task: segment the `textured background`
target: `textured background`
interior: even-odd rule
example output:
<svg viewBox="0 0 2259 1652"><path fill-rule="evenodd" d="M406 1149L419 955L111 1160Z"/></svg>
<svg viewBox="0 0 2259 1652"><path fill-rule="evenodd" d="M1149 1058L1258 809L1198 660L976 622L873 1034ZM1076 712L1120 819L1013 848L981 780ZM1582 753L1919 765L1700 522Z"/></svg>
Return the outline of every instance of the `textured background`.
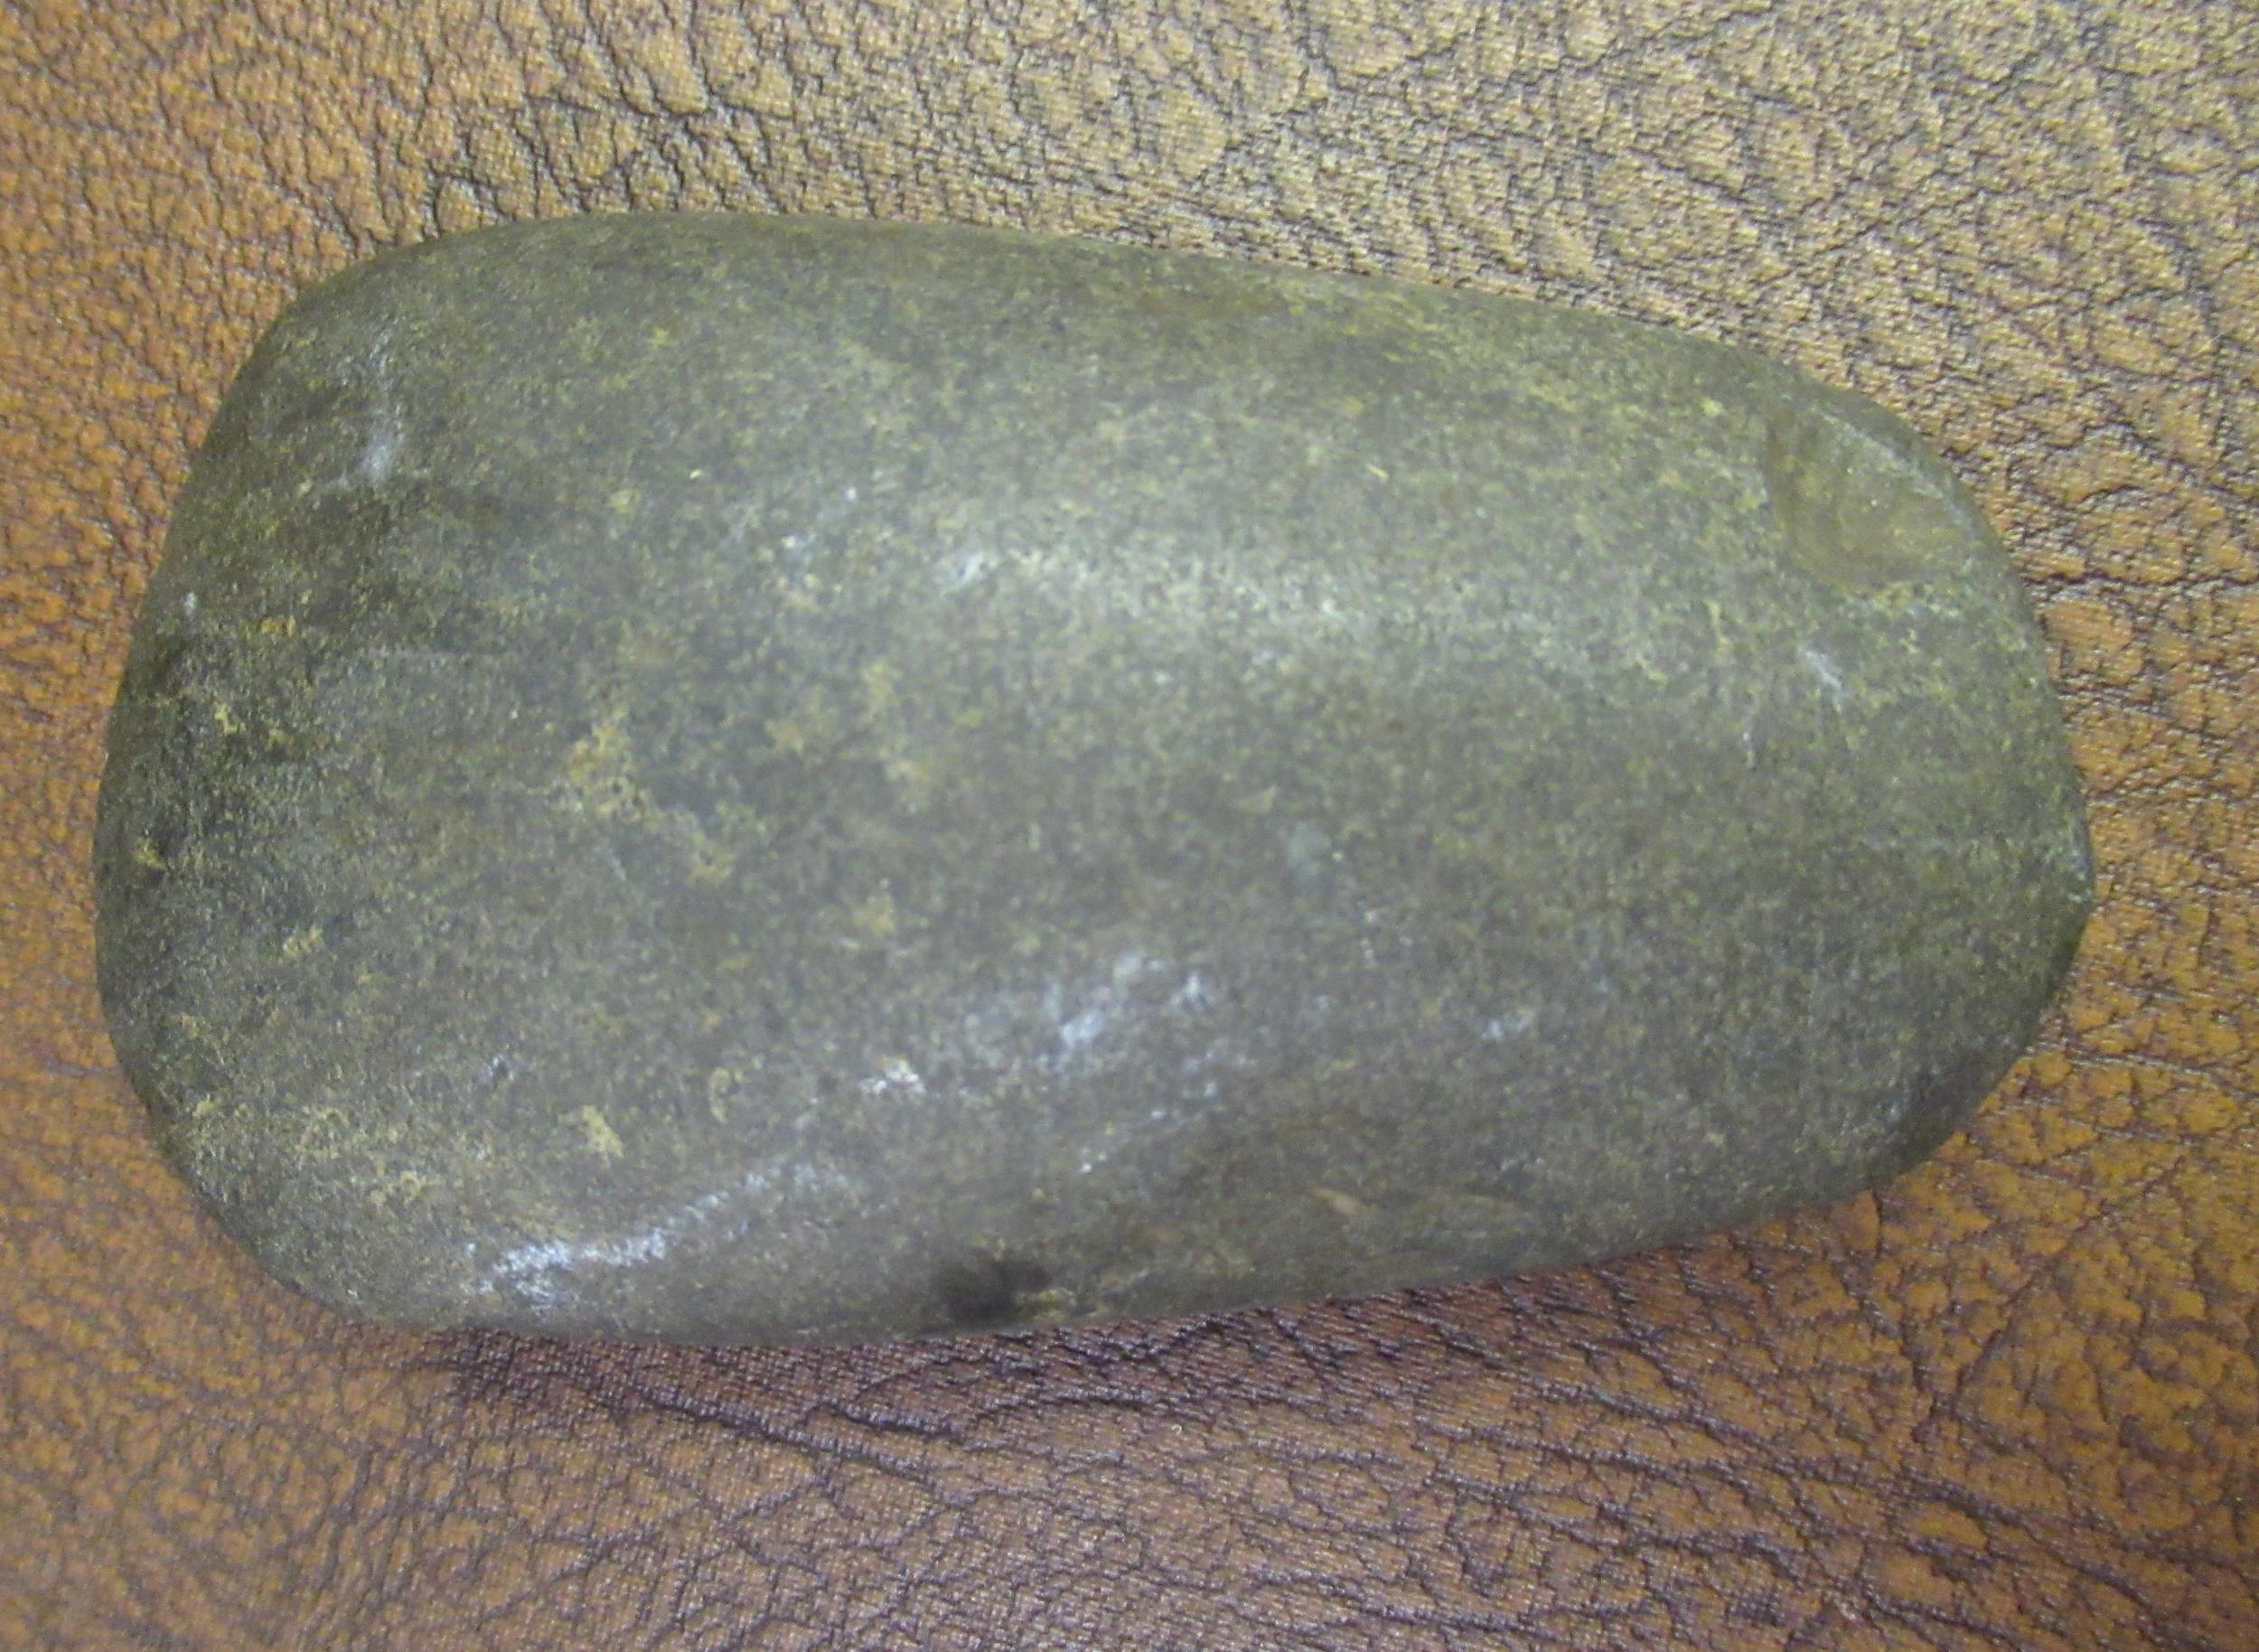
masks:
<svg viewBox="0 0 2259 1652"><path fill-rule="evenodd" d="M0 5L0 1647L2249 1647L2259 1643L2259 19L2241 3L2055 4L1114 5L1102 22L1042 1L831 0L753 14L716 0L642 4L23 5ZM373 248L507 216L687 203L1018 223L1532 294L1691 326L1785 356L1897 407L1955 460L2004 530L2043 614L2092 798L2102 901L2068 1006L1968 1136L1887 1195L1711 1244L1540 1280L1117 1331L858 1351L698 1353L378 1334L298 1303L249 1272L156 1164L113 1065L93 998L86 858L106 706L183 463L229 373L295 286Z"/></svg>

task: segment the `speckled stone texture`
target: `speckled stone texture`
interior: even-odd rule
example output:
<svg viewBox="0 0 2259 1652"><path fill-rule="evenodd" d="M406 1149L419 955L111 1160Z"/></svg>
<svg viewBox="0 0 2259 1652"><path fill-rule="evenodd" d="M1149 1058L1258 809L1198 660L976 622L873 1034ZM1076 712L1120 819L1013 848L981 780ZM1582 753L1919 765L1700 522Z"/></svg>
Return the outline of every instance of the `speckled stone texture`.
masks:
<svg viewBox="0 0 2259 1652"><path fill-rule="evenodd" d="M309 292L269 333L224 404L177 512L117 703L97 842L100 982L114 1039L174 1162L268 1268L324 1300L389 1321L698 1341L847 1338L1130 1316L1374 1290L1579 1261L1835 1197L1895 1175L1953 1131L2026 1042L2076 944L2090 881L2081 807L2038 641L2008 564L1960 486L1887 414L1739 351L1557 306L1003 232L685 213L570 220L445 239L356 268Z"/></svg>

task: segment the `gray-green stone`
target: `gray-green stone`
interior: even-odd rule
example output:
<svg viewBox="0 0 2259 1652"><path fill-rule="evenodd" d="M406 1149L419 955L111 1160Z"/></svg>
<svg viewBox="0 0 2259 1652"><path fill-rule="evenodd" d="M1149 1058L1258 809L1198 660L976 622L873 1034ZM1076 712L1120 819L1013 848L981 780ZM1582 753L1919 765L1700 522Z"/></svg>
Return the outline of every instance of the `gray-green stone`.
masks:
<svg viewBox="0 0 2259 1652"><path fill-rule="evenodd" d="M98 838L100 983L118 1050L168 1152L231 1232L283 1279L343 1308L403 1323L718 1341L892 1334L1186 1310L1444 1281L1595 1257L1847 1194L1908 1167L1957 1126L2030 1035L2077 941L2090 878L2079 800L2037 635L2007 563L1962 488L1887 414L1744 352L1591 314L1441 290L970 230L682 214L495 229L378 258L313 289L271 331L226 399L179 506L117 702Z"/></svg>

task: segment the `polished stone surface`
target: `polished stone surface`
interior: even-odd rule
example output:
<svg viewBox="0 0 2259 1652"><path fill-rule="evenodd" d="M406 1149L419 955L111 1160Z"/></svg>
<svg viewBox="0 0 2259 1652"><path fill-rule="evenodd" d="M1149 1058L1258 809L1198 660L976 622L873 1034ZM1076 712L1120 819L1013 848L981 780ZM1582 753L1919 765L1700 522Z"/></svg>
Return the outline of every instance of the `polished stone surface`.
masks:
<svg viewBox="0 0 2259 1652"><path fill-rule="evenodd" d="M120 693L97 841L101 987L119 1054L181 1169L268 1268L329 1302L398 1322L717 1341L930 1332L1290 1300L1573 1262L1752 1218L1882 1181L1949 1134L2027 1040L2077 941L2089 878L2077 787L2023 596L1964 491L1889 415L1743 352L1587 314L1472 295L975 230L683 214L572 220L452 238L357 268L312 291L277 324L228 397L181 502Z"/></svg>

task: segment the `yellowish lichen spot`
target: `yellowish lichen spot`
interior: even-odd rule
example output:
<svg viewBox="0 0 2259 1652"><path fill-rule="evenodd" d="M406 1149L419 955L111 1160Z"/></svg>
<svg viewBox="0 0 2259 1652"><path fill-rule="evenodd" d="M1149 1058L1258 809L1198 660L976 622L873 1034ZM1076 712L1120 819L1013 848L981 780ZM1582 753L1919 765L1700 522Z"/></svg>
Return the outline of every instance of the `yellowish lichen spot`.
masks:
<svg viewBox="0 0 2259 1652"><path fill-rule="evenodd" d="M895 906L890 892L881 889L857 905L849 913L850 925L859 932L878 938L892 936L897 931L897 919Z"/></svg>
<svg viewBox="0 0 2259 1652"><path fill-rule="evenodd" d="M580 1108L578 1117L584 1128L587 1150L607 1158L620 1158L623 1153L624 1148L623 1140L601 1111L592 1105Z"/></svg>

